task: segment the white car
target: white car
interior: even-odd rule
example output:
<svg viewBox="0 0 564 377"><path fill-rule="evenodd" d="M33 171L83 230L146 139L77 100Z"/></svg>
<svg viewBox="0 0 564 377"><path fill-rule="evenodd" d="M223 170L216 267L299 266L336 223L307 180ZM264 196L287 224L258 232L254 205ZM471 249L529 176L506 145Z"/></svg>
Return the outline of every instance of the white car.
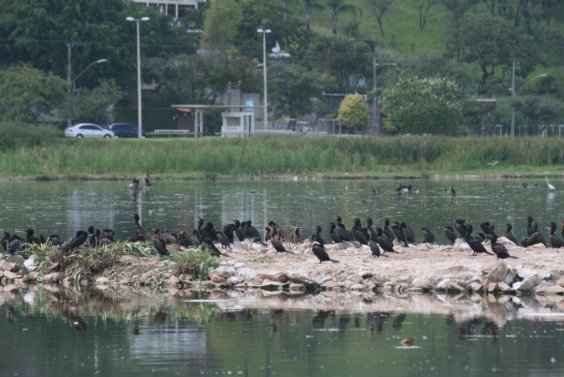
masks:
<svg viewBox="0 0 564 377"><path fill-rule="evenodd" d="M74 138L111 138L115 137L114 133L110 130L104 129L99 126L95 124L87 123L81 123L65 129L65 137Z"/></svg>

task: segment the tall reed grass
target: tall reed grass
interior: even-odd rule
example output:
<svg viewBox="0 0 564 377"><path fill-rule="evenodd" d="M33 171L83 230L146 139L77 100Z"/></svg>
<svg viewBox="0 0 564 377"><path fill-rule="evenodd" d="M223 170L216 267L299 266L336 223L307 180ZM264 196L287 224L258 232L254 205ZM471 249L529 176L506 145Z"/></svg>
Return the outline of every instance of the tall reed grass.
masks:
<svg viewBox="0 0 564 377"><path fill-rule="evenodd" d="M234 176L245 175L306 174L376 174L392 171L432 171L448 173L460 171L483 170L494 166L498 169L519 166L541 167L564 164L564 141L557 138L531 138L475 137L455 138L432 136L390 137L301 137L260 136L244 139L206 138L201 139L89 140L54 139L47 145L22 146L13 150L0 150L0 175L52 175L75 176L100 175L118 178L134 174L149 172L153 174L184 174L195 173L205 177L212 177L217 174Z"/></svg>

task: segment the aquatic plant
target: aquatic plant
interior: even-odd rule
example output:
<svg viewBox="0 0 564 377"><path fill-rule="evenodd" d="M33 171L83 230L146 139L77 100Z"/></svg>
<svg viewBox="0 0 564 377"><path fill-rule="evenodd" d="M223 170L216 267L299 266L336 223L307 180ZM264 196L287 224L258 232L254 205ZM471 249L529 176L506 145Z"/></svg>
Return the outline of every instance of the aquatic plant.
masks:
<svg viewBox="0 0 564 377"><path fill-rule="evenodd" d="M211 268L215 268L219 266L219 259L211 255L209 250L204 247L197 247L199 248L182 251L170 251L170 258L177 263L172 273L173 275L178 276L182 274L190 274L193 280L206 280L208 277L208 273Z"/></svg>

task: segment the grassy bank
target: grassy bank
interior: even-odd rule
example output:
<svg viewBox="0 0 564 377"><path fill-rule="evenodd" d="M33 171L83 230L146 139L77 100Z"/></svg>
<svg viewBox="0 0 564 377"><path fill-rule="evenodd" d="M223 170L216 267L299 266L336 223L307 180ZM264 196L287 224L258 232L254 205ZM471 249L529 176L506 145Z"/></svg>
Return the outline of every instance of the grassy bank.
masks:
<svg viewBox="0 0 564 377"><path fill-rule="evenodd" d="M184 178L242 177L285 174L343 176L347 175L370 176L423 176L435 174L541 174L548 169L552 174L564 172L564 141L557 138L511 138L493 137L489 138L471 137L463 138L431 137L320 137L316 138L300 137L262 136L248 139L229 139L213 138L197 139L95 140L54 139L47 144L0 151L0 176L6 177L23 176L43 178L75 178L94 177L119 179L148 172L153 176Z"/></svg>

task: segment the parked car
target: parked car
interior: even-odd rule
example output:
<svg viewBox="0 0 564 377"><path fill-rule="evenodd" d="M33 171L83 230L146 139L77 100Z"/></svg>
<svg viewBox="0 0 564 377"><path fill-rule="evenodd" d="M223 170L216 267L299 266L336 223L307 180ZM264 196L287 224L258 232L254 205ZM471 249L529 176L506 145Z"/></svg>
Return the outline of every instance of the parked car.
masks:
<svg viewBox="0 0 564 377"><path fill-rule="evenodd" d="M65 137L76 138L112 138L115 136L113 132L109 130L103 128L95 124L89 123L80 123L66 129L65 132Z"/></svg>
<svg viewBox="0 0 564 377"><path fill-rule="evenodd" d="M112 123L108 128L114 133L116 137L123 138L138 138L138 127L132 124L128 123ZM144 138L148 137L148 133L143 131L141 136Z"/></svg>

